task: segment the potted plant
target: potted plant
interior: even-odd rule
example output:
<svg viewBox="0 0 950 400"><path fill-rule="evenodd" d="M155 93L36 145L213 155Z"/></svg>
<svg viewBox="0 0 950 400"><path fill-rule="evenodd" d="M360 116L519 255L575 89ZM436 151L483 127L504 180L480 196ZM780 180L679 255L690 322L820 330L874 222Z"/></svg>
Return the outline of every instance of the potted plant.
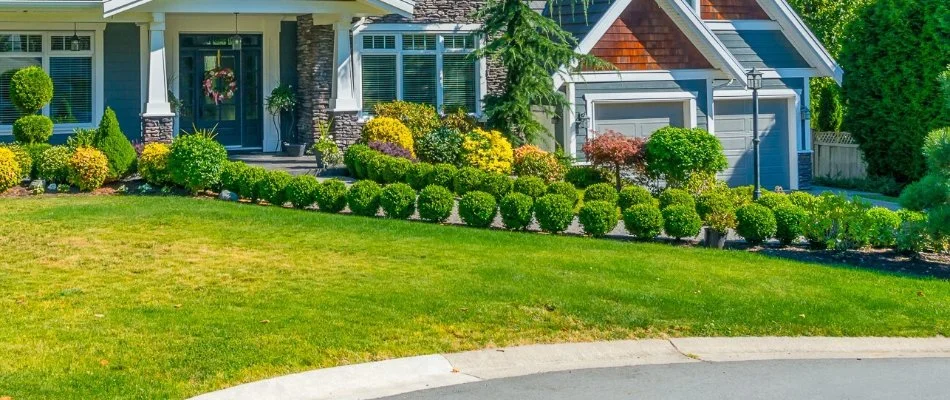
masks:
<svg viewBox="0 0 950 400"><path fill-rule="evenodd" d="M343 157L339 147L333 139L329 132L332 122L332 118L330 121L321 121L317 124L320 131L320 137L314 144L311 149L319 168L326 168L337 165L343 162Z"/></svg>
<svg viewBox="0 0 950 400"><path fill-rule="evenodd" d="M705 246L711 248L723 249L725 246L726 239L730 230L736 228L737 222L734 200L724 192L720 191L712 191L700 195L697 204L697 208L700 212L706 225L704 241Z"/></svg>
<svg viewBox="0 0 950 400"><path fill-rule="evenodd" d="M296 113L294 112L297 104L296 94L292 86L287 84L282 84L273 89L269 96L265 97L265 104L267 112L272 116L272 120L280 138L278 146L282 145L286 154L290 156L299 157L304 155L306 148L306 144L301 144L293 143L296 139L293 134L287 141L287 135L283 132L281 124L279 122L279 116L283 113L290 113L290 133L294 133L296 126Z"/></svg>

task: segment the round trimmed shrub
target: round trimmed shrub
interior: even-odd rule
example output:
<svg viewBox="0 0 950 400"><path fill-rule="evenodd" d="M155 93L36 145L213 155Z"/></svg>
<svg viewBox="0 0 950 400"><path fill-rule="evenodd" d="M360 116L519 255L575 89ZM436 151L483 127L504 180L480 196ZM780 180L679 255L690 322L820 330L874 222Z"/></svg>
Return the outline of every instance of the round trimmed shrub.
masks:
<svg viewBox="0 0 950 400"><path fill-rule="evenodd" d="M31 114L22 117L14 121L12 131L14 137L16 141L24 144L41 143L47 143L53 133L53 122L49 117L42 115L35 115Z"/></svg>
<svg viewBox="0 0 950 400"><path fill-rule="evenodd" d="M386 117L376 117L367 122L362 129L362 138L364 143L381 142L391 143L408 150L411 155L415 158L414 147L414 140L411 131L401 122L398 119Z"/></svg>
<svg viewBox="0 0 950 400"><path fill-rule="evenodd" d="M547 182L554 182L563 179L564 175L564 167L559 161L556 155L542 150L536 146L532 145L524 145L514 150L513 155L512 170L515 175L520 176L535 176L543 179Z"/></svg>
<svg viewBox="0 0 950 400"><path fill-rule="evenodd" d="M573 220L574 216L573 212L574 206L569 199L561 195L555 194L548 194L538 198L535 202L535 216L541 229L545 231L555 233L562 232L568 228Z"/></svg>
<svg viewBox="0 0 950 400"><path fill-rule="evenodd" d="M626 231L638 239L652 239L662 233L664 223L662 214L659 208L655 204L645 203L630 206L630 207L623 212L623 219Z"/></svg>
<svg viewBox="0 0 950 400"><path fill-rule="evenodd" d="M366 178L378 183L385 183L384 175L384 171L391 157L378 153L374 152L367 157L366 162Z"/></svg>
<svg viewBox="0 0 950 400"><path fill-rule="evenodd" d="M763 192L760 198L755 202L766 207L773 211L777 207L787 205L792 205L792 203L788 196L784 194L772 192Z"/></svg>
<svg viewBox="0 0 950 400"><path fill-rule="evenodd" d="M411 165L405 176L405 181L415 190L421 190L429 185L430 174L434 171L434 166L431 164L423 162L419 162Z"/></svg>
<svg viewBox="0 0 950 400"><path fill-rule="evenodd" d="M712 214L718 210L722 210L728 208L733 208L735 205L735 200L728 191L711 190L703 193L696 197L695 202L695 207L697 212L703 221L706 221L708 215Z"/></svg>
<svg viewBox="0 0 950 400"><path fill-rule="evenodd" d="M695 200L691 194L684 189L668 188L661 192L659 198L659 205L662 210L670 206L677 205L685 206L691 208L695 208L696 206Z"/></svg>
<svg viewBox="0 0 950 400"><path fill-rule="evenodd" d="M868 219L870 223L870 244L879 248L884 248L894 246L896 238L896 234L900 227L902 221L899 215L895 212L882 207L874 207L867 211Z"/></svg>
<svg viewBox="0 0 950 400"><path fill-rule="evenodd" d="M777 222L773 212L765 206L758 204L749 204L738 209L736 213L737 217L738 225L736 230L738 234L744 238L751 244L760 244L772 237L777 233Z"/></svg>
<svg viewBox="0 0 950 400"><path fill-rule="evenodd" d="M434 165L432 173L429 176L428 185L435 185L450 188L452 187L456 176L459 170L454 165L443 163Z"/></svg>
<svg viewBox="0 0 950 400"><path fill-rule="evenodd" d="M144 146L141 156L138 161L138 172L147 183L154 186L161 186L171 182L171 175L168 169L168 160L170 152L170 148L165 143L150 143ZM224 174L224 166L222 169L222 181Z"/></svg>
<svg viewBox="0 0 950 400"><path fill-rule="evenodd" d="M21 170L20 175L21 178L26 178L30 177L34 162L28 151L18 144L14 144L10 145L0 145L1 146L5 147L13 153L15 159Z"/></svg>
<svg viewBox="0 0 950 400"><path fill-rule="evenodd" d="M814 206L815 202L815 196L807 192L797 191L788 195L789 201L794 205L801 207L806 210L810 209Z"/></svg>
<svg viewBox="0 0 950 400"><path fill-rule="evenodd" d="M74 151L68 163L68 180L70 184L76 186L83 191L87 191L100 188L105 181L108 175L108 160L102 152L92 147L80 147Z"/></svg>
<svg viewBox="0 0 950 400"><path fill-rule="evenodd" d="M45 180L50 183L66 183L68 176L68 162L72 155L72 151L67 146L53 146L42 152L36 162L37 173L40 178Z"/></svg>
<svg viewBox="0 0 950 400"><path fill-rule="evenodd" d="M495 197L496 201L500 201L504 197L512 191L513 185L513 180L508 175L493 173L489 173L485 175L480 186L479 190L490 194Z"/></svg>
<svg viewBox="0 0 950 400"><path fill-rule="evenodd" d="M315 192L314 199L318 206L321 212L332 213L339 213L347 206L347 197L348 193L346 184L342 181L337 179L331 179L320 183Z"/></svg>
<svg viewBox="0 0 950 400"><path fill-rule="evenodd" d="M572 184L568 182L561 181L555 182L549 185L547 189L547 193L556 194L562 195L571 200L574 205L578 204L579 196L576 187Z"/></svg>
<svg viewBox="0 0 950 400"><path fill-rule="evenodd" d="M788 245L793 243L799 239L804 233L804 225L808 216L806 211L802 207L792 204L778 205L773 211L774 216L776 223L776 230L775 237L784 245Z"/></svg>
<svg viewBox="0 0 950 400"><path fill-rule="evenodd" d="M380 185L373 181L365 180L357 182L350 187L347 193L346 198L351 211L356 215L367 216L376 216L379 209L380 198L382 191Z"/></svg>
<svg viewBox="0 0 950 400"><path fill-rule="evenodd" d="M479 128L478 127L464 136L463 141L461 157L465 164L488 172L505 173L510 173L513 156L513 152L511 144L502 133L496 130L487 131Z"/></svg>
<svg viewBox="0 0 950 400"><path fill-rule="evenodd" d="M420 218L424 221L439 223L443 222L448 219L452 212L455 202L455 196L451 191L444 187L436 185L431 185L422 189L419 194L418 201L418 210Z"/></svg>
<svg viewBox="0 0 950 400"><path fill-rule="evenodd" d="M589 186L584 192L584 202L604 201L613 204L617 204L619 198L619 194L612 184L602 183Z"/></svg>
<svg viewBox="0 0 950 400"><path fill-rule="evenodd" d="M570 168L565 175L564 180L572 184L577 188L584 189L594 184L610 182L609 172L595 167L578 166Z"/></svg>
<svg viewBox="0 0 950 400"><path fill-rule="evenodd" d="M383 165L382 179L387 183L400 183L405 181L406 174L408 173L412 166L412 162L404 158L386 157L386 160Z"/></svg>
<svg viewBox="0 0 950 400"><path fill-rule="evenodd" d="M664 231L670 236L678 240L683 238L694 237L698 235L702 228L702 222L700 217L693 207L680 204L674 204L668 206L662 210L662 215L664 223Z"/></svg>
<svg viewBox="0 0 950 400"><path fill-rule="evenodd" d="M580 223L586 233L596 237L604 236L616 227L619 218L617 205L606 201L593 201L585 202L579 211L578 218Z"/></svg>
<svg viewBox="0 0 950 400"><path fill-rule="evenodd" d="M40 66L29 66L19 70L11 77L9 85L9 100L24 114L31 114L35 113L41 109L52 100L54 91L52 79Z"/></svg>
<svg viewBox="0 0 950 400"><path fill-rule="evenodd" d="M344 163L350 176L359 179L367 179L366 163L374 151L364 144L355 144L350 146L349 146L344 154Z"/></svg>
<svg viewBox="0 0 950 400"><path fill-rule="evenodd" d="M230 191L240 195L240 191L242 182L242 176L247 168L249 168L244 162L238 162L226 161L222 166L219 182L219 185L221 189Z"/></svg>
<svg viewBox="0 0 950 400"><path fill-rule="evenodd" d="M401 183L397 183L385 187L380 197L380 204L384 213L388 218L397 219L407 219L415 212L416 196L416 192L407 184Z"/></svg>
<svg viewBox="0 0 950 400"><path fill-rule="evenodd" d="M500 202L500 209L501 217L505 227L512 230L524 230L531 224L533 216L534 201L531 197L521 193L514 192L507 195Z"/></svg>
<svg viewBox="0 0 950 400"><path fill-rule="evenodd" d="M650 176L664 179L672 186L677 187L687 182L691 175L697 173L714 174L724 170L728 165L721 143L717 137L700 128L689 128L667 127L654 132L647 141L645 146L647 171Z"/></svg>
<svg viewBox="0 0 950 400"><path fill-rule="evenodd" d="M316 202L317 194L320 188L320 182L314 176L308 175L300 175L294 177L287 185L285 189L285 195L287 199L295 208L302 209L310 206ZM344 196L340 197L345 197L345 184L343 190ZM345 198L343 202L345 207Z"/></svg>
<svg viewBox="0 0 950 400"><path fill-rule="evenodd" d="M238 188L237 192L239 196L249 199L252 202L256 202L262 198L260 191L261 186L260 182L264 180L267 172L264 168L251 166L248 166L242 170L238 180Z"/></svg>
<svg viewBox="0 0 950 400"><path fill-rule="evenodd" d="M617 205L623 210L625 210L635 205L642 204L656 204L657 200L652 195L649 190L643 187L635 185L629 185L631 186L626 186L619 192Z"/></svg>
<svg viewBox="0 0 950 400"><path fill-rule="evenodd" d="M269 203L276 206L282 206L286 201L285 189L293 177L286 171L273 170L271 171L266 171L262 180L259 181L257 191L260 198L265 200Z"/></svg>
<svg viewBox="0 0 950 400"><path fill-rule="evenodd" d="M10 150L0 146L0 193L1 193L19 184L22 180L20 175L21 169L18 163L16 162L14 153Z"/></svg>
<svg viewBox="0 0 950 400"><path fill-rule="evenodd" d="M444 163L453 164L458 163L463 141L463 134L458 130L446 127L440 127L424 135L416 141L416 151L419 158L424 161L432 163Z"/></svg>
<svg viewBox="0 0 950 400"><path fill-rule="evenodd" d="M473 191L465 194L459 201L459 214L462 220L469 226L485 228L492 224L497 213L497 204L495 198L491 195L487 193L478 191Z"/></svg>
<svg viewBox="0 0 950 400"><path fill-rule="evenodd" d="M219 182L222 164L227 160L227 152L223 146L209 135L201 134L180 135L172 144L168 162L168 166L174 182L188 189L193 193L213 187Z"/></svg>
<svg viewBox="0 0 950 400"><path fill-rule="evenodd" d="M524 177L519 177L514 181L513 188L513 192L521 193L533 198L536 199L544 195L547 190L547 186L542 178L531 176L522 176Z"/></svg>
<svg viewBox="0 0 950 400"><path fill-rule="evenodd" d="M462 167L455 176L453 184L454 191L459 195L463 195L471 191L479 190L484 179L486 178L487 174L483 171L473 167Z"/></svg>

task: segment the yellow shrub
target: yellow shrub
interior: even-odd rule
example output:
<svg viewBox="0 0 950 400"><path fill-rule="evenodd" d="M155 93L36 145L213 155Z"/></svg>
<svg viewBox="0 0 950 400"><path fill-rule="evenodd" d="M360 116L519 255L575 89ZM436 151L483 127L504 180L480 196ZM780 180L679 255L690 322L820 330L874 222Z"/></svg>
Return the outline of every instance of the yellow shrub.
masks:
<svg viewBox="0 0 950 400"><path fill-rule="evenodd" d="M440 122L439 117L434 107L430 105L424 104L401 101L392 101L394 102L379 103L374 106L374 111L378 117L386 117L396 119L403 123L410 131L415 139L418 139L438 128Z"/></svg>
<svg viewBox="0 0 950 400"><path fill-rule="evenodd" d="M410 152L415 158L414 145L414 140L411 131L401 122L395 118L383 117L376 117L365 124L362 130L362 138L366 143L377 142L383 142L392 143L404 148Z"/></svg>
<svg viewBox="0 0 950 400"><path fill-rule="evenodd" d="M17 161L13 152L6 148L0 146L0 192L6 191L6 190L19 184L21 180L21 168Z"/></svg>
<svg viewBox="0 0 950 400"><path fill-rule="evenodd" d="M138 171L145 181L152 185L162 185L171 182L171 176L168 167L168 160L170 152L169 146L163 143L149 143L144 148L138 162Z"/></svg>
<svg viewBox="0 0 950 400"><path fill-rule="evenodd" d="M511 144L499 131L488 131L478 128L465 135L462 152L463 158L468 165L489 172L502 173L507 174L511 172L511 166L513 158L513 152Z"/></svg>
<svg viewBox="0 0 950 400"><path fill-rule="evenodd" d="M564 175L564 168L554 154L546 152L533 145L524 145L514 150L513 167L514 174L520 176L535 176L543 179L549 183L563 179Z"/></svg>
<svg viewBox="0 0 950 400"><path fill-rule="evenodd" d="M68 163L69 180L70 184L76 186L81 190L87 191L101 187L108 175L109 171L108 160L104 153L92 147L79 147L74 152Z"/></svg>

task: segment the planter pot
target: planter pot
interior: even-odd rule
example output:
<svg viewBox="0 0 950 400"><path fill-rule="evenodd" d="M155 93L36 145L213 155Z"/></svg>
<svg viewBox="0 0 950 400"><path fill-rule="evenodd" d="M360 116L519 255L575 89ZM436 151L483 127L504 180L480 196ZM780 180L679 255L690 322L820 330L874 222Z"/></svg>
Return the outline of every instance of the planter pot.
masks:
<svg viewBox="0 0 950 400"><path fill-rule="evenodd" d="M317 166L318 169L322 169L326 168L326 166L323 160L323 156L321 152L317 151L313 151Z"/></svg>
<svg viewBox="0 0 950 400"><path fill-rule="evenodd" d="M705 234L704 243L705 247L710 248L722 249L725 247L726 239L728 235L728 232L723 233L710 228L705 228Z"/></svg>
<svg viewBox="0 0 950 400"><path fill-rule="evenodd" d="M287 156L294 157L301 157L305 155L306 149L306 145L302 144L284 144L284 152Z"/></svg>

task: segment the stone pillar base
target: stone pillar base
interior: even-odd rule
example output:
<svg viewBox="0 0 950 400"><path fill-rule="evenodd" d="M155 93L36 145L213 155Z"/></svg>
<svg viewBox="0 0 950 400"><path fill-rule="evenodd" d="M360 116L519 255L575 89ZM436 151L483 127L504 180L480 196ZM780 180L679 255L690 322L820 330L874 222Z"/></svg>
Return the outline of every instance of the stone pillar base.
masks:
<svg viewBox="0 0 950 400"><path fill-rule="evenodd" d="M359 122L359 111L351 112L331 112L333 117L333 124L331 128L331 132L335 141L344 152L350 145L355 143L360 139L363 123Z"/></svg>
<svg viewBox="0 0 950 400"><path fill-rule="evenodd" d="M146 116L142 115L142 138L144 143L164 143L171 144L174 134L174 116Z"/></svg>
<svg viewBox="0 0 950 400"><path fill-rule="evenodd" d="M798 153L798 166L799 190L807 190L812 188L813 169L812 154L811 152Z"/></svg>

